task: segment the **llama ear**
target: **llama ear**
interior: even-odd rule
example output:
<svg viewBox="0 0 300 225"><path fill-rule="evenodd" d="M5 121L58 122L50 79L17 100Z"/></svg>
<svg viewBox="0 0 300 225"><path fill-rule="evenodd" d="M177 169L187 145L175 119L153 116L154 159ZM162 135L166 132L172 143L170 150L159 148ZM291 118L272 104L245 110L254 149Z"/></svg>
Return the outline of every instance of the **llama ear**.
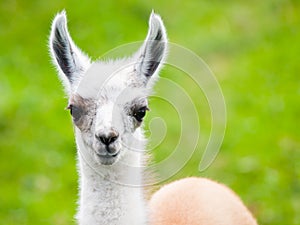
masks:
<svg viewBox="0 0 300 225"><path fill-rule="evenodd" d="M77 86L80 80L84 73L90 65L90 60L74 43L69 34L67 26L67 20L65 11L60 12L62 13L57 14L52 24L51 32L49 42L49 46L52 59L57 68L59 72L60 77L66 89L69 94L73 92Z"/></svg>
<svg viewBox="0 0 300 225"><path fill-rule="evenodd" d="M136 70L138 73L139 78L145 86L153 75L159 72L164 60L167 53L167 38L166 31L160 16L152 12L150 16L149 23L149 27L148 34L144 43L138 54L138 62L136 66Z"/></svg>

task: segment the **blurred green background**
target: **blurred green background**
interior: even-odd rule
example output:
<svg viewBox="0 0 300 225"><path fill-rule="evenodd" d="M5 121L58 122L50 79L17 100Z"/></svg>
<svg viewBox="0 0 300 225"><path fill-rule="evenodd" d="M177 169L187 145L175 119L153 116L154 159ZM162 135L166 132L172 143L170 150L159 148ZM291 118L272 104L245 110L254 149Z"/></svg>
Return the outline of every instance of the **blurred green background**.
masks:
<svg viewBox="0 0 300 225"><path fill-rule="evenodd" d="M300 1L271 0L235 1L132 1L57 1L27 1L1 0L0 5L0 180L0 224L74 224L73 217L75 213L77 194L76 154L71 121L68 112L64 111L67 101L48 54L47 42L51 22L55 14L62 9L66 9L69 21L69 28L75 42L94 59L116 46L134 41L143 40L147 31L147 22L151 9L155 9L164 19L170 41L180 44L194 51L208 64L216 76L223 90L228 112L227 130L222 148L213 164L206 171L199 173L198 168L200 149L175 178L193 175L208 177L226 184L238 193L257 218L259 224L286 225L300 224L300 131L299 127L300 103L300 64L299 60L300 48ZM154 100L150 103L152 110L148 115L148 121L156 110L167 111ZM172 75L166 68L161 75L172 79ZM199 116L204 126L204 132L210 128L205 123L206 118ZM185 83L184 78L176 77L178 83ZM156 158L160 158L160 151L156 151ZM172 121L172 112L167 121ZM170 127L168 136L173 134ZM196 95L191 98L199 99Z"/></svg>

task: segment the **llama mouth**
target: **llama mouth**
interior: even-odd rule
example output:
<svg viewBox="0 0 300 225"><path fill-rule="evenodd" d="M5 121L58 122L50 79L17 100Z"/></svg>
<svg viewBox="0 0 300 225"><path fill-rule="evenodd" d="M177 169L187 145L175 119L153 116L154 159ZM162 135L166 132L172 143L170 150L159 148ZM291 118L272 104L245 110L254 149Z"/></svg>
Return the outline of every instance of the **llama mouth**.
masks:
<svg viewBox="0 0 300 225"><path fill-rule="evenodd" d="M118 157L117 157L119 154L119 152L118 152L114 154L107 154L103 155L96 153L96 157L98 162L103 165L110 165L114 164L117 160Z"/></svg>
<svg viewBox="0 0 300 225"><path fill-rule="evenodd" d="M99 157L106 158L115 158L118 154L118 152L114 154L107 154L103 155L97 154Z"/></svg>

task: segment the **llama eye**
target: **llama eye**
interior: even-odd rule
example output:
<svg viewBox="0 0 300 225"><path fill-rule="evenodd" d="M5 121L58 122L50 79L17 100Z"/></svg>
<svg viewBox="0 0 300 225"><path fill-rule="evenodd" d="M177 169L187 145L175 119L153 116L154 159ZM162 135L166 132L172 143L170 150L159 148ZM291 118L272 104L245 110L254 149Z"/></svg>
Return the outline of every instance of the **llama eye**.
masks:
<svg viewBox="0 0 300 225"><path fill-rule="evenodd" d="M78 107L73 105L69 105L68 108L70 110L70 114L71 114L74 120L75 121L79 120L82 114L82 109Z"/></svg>
<svg viewBox="0 0 300 225"><path fill-rule="evenodd" d="M138 109L134 111L133 115L138 122L142 122L143 119L146 113L146 112L148 109L145 105L144 107L138 108Z"/></svg>

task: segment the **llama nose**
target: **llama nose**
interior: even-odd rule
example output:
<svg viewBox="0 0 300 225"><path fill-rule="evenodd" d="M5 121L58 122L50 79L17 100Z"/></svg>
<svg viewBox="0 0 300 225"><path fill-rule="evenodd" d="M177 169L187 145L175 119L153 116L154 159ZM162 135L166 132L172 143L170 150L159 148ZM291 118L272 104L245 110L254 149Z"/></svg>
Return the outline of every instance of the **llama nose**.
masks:
<svg viewBox="0 0 300 225"><path fill-rule="evenodd" d="M95 134L96 138L100 141L105 145L107 146L115 141L116 141L119 136L118 132L114 130L111 131L107 133L101 132Z"/></svg>

